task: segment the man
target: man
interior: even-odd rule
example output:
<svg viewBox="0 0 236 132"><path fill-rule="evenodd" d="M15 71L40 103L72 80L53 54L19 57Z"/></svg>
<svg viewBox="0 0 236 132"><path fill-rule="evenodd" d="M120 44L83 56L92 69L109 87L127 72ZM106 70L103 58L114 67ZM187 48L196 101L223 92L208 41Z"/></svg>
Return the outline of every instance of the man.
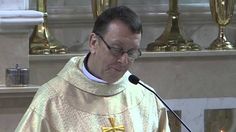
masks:
<svg viewBox="0 0 236 132"><path fill-rule="evenodd" d="M127 80L131 73L127 71L130 66L141 54L139 47L142 33L142 25L138 16L131 10L124 6L120 6L108 9L101 14L97 19L94 26L93 31L90 35L89 40L89 46L90 52L84 57L73 57L58 74L57 76L42 86L37 92L31 104L16 129L18 131L26 132L43 131L41 132L54 131L73 132L77 131L82 132L113 132L117 131L136 132L151 132L155 131L162 132L169 132L168 120L166 110L162 104L152 93L137 85L132 84Z"/></svg>

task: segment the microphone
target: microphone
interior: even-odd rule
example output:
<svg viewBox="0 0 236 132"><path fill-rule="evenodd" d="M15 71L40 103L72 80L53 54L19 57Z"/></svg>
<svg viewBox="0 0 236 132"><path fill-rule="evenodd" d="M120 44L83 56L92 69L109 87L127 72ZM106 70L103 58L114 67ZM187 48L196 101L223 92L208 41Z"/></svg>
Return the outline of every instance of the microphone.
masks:
<svg viewBox="0 0 236 132"><path fill-rule="evenodd" d="M174 111L170 108L158 94L146 86L142 83L141 83L139 78L138 77L134 75L130 75L128 79L130 82L136 85L139 84L143 86L145 88L151 92L164 104L167 109L168 107L169 112L170 110L171 112L182 124L189 132L191 132L190 128L182 121Z"/></svg>

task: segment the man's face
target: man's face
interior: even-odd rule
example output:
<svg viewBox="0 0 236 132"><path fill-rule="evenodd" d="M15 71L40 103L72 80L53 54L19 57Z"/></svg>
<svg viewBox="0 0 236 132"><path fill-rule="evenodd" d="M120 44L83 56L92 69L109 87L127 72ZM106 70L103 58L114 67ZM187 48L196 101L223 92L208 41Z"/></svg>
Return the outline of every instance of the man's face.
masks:
<svg viewBox="0 0 236 132"><path fill-rule="evenodd" d="M108 82L108 83L112 83L120 79L128 69L133 62L134 61L130 60L127 53L124 53L120 55L116 55L108 48L111 47L117 49L121 49L125 52L132 50L138 50L140 44L141 38L141 32L140 34L132 33L128 27L123 23L122 22L117 20L110 23L108 27L107 32L102 37L95 34L97 41L97 44L94 45L93 50L95 52L91 52L91 55L94 56L94 62L96 59L96 61L92 67L93 67L92 72L96 76ZM91 51L91 47L90 45L90 49Z"/></svg>

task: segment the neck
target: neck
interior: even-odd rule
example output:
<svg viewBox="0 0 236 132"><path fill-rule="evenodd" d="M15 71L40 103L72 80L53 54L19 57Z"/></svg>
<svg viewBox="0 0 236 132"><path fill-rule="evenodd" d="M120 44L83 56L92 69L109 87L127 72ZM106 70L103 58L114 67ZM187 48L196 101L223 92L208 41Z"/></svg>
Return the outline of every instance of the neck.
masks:
<svg viewBox="0 0 236 132"><path fill-rule="evenodd" d="M99 74L95 74L97 73L94 71L96 71L96 67L94 66L96 66L94 57L92 57L94 56L90 53L89 52L84 61L85 68L88 70L89 74L90 73L94 76L100 79L103 79L97 75Z"/></svg>
<svg viewBox="0 0 236 132"><path fill-rule="evenodd" d="M106 82L108 83L106 84L112 84L120 79L108 77L107 78L105 77L101 77L101 75L99 75L99 68L101 68L96 65L98 63L96 63L98 59L93 56L93 54L88 54L86 61L87 59L87 65L86 67L89 72L94 76Z"/></svg>

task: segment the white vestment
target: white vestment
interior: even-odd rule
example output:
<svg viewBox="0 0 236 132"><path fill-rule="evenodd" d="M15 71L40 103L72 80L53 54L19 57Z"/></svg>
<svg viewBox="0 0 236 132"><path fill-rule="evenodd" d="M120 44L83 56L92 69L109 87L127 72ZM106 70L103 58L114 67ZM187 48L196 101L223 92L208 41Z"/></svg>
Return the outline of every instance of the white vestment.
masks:
<svg viewBox="0 0 236 132"><path fill-rule="evenodd" d="M35 96L32 102L24 115L15 131L24 132L52 132L56 131L67 132L103 132L106 126L108 131L113 132L113 130L121 130L125 129L126 132L170 132L166 109L160 101L155 96L155 95L141 86L132 84L127 80L130 73L127 71L122 78L113 84L97 83L99 82L92 81L85 76L81 70L83 63L84 57L73 57L58 74L57 76L40 87ZM113 123L107 118L112 118L114 122Z"/></svg>

